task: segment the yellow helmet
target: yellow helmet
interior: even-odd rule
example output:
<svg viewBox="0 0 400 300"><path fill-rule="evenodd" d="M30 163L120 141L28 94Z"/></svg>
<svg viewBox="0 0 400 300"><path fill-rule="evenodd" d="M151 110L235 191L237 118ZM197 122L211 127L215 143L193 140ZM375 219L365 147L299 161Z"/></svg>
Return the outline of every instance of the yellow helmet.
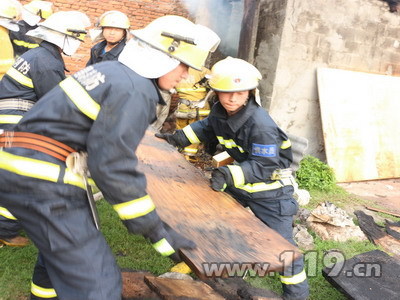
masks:
<svg viewBox="0 0 400 300"><path fill-rule="evenodd" d="M16 0L1 0L0 3L0 17L6 18L7 19L14 20L19 19L21 12L22 5Z"/></svg>
<svg viewBox="0 0 400 300"><path fill-rule="evenodd" d="M100 16L98 26L103 27L111 27L115 28L128 29L130 26L130 22L128 16L123 13L119 11L109 11Z"/></svg>
<svg viewBox="0 0 400 300"><path fill-rule="evenodd" d="M251 64L241 59L228 57L218 62L212 67L209 82L211 88L216 91L227 92L231 92L251 90L256 89L262 76L258 69Z"/></svg>
<svg viewBox="0 0 400 300"><path fill-rule="evenodd" d="M30 3L23 6L26 10L35 15L39 16L43 19L47 19L49 16L53 14L53 4L48 1L34 0L30 2Z"/></svg>
<svg viewBox="0 0 400 300"><path fill-rule="evenodd" d="M204 26L195 24L185 18L178 16L168 15L156 19L142 29L132 31L133 35L156 49L161 51L189 66L197 70L201 70L209 53L215 51L220 41L218 35L210 29Z"/></svg>
<svg viewBox="0 0 400 300"><path fill-rule="evenodd" d="M86 14L78 11L61 11L53 14L46 20L38 24L39 26L56 31L75 38L83 42L87 32L85 28L90 26L90 21Z"/></svg>

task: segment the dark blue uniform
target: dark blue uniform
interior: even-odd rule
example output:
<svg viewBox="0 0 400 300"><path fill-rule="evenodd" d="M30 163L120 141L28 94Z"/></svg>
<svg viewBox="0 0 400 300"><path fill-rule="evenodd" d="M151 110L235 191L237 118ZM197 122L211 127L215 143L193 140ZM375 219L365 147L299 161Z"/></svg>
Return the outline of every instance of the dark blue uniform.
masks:
<svg viewBox="0 0 400 300"><path fill-rule="evenodd" d="M45 94L65 78L64 63L58 47L50 43L43 41L40 46L27 52L18 58L0 82L0 129L9 130L13 128L27 111ZM0 236L6 238L11 238L17 236L21 228L14 216L10 215L7 210L0 206Z"/></svg>
<svg viewBox="0 0 400 300"><path fill-rule="evenodd" d="M138 161L135 152L148 126L155 120L157 103L164 103L154 80L143 78L121 63L116 61L100 63L86 68L66 79L44 96L24 117L15 128L14 132L29 132L52 138L78 151L88 151L88 166L91 176L107 201L111 203L130 232L147 236L160 226L161 222L151 198L146 194L146 176L137 170ZM29 236L38 248L40 253L35 270L32 294L38 299L46 298L44 292L55 297L55 289L60 299L112 300L121 298L121 282L120 273L110 249L101 233L94 226L81 177L71 172L62 161L39 151L14 147L0 150L0 205L5 205L19 220Z"/></svg>
<svg viewBox="0 0 400 300"><path fill-rule="evenodd" d="M91 50L90 58L86 65L87 66L104 61L110 61L117 60L120 54L124 48L126 43L126 39L125 37L122 41L115 46L109 51L105 53L105 48L107 43L106 40L104 40L93 46Z"/></svg>
<svg viewBox="0 0 400 300"><path fill-rule="evenodd" d="M225 190L243 205L250 208L256 216L268 226L275 230L291 243L295 245L292 234L293 217L297 212L299 204L292 198L293 193L292 178L286 178L274 179L274 170L289 168L292 161L291 145L287 136L276 124L265 110L256 104L255 99L250 99L247 105L234 115L230 116L219 102L214 105L208 118L189 125L182 129L190 143L203 142L207 144L219 143L235 160L236 164L217 168L224 174L227 181L227 186ZM284 293L284 299L304 299L309 295L308 286L302 257L294 262L293 267L287 268L281 276Z"/></svg>
<svg viewBox="0 0 400 300"><path fill-rule="evenodd" d="M27 32L36 28L37 28L37 25L32 26L23 20L19 20L21 21L18 21L19 31L10 31L9 34L13 47L15 56L20 56L29 50L33 49L34 48L39 47L39 45L36 40L31 37L26 35Z"/></svg>

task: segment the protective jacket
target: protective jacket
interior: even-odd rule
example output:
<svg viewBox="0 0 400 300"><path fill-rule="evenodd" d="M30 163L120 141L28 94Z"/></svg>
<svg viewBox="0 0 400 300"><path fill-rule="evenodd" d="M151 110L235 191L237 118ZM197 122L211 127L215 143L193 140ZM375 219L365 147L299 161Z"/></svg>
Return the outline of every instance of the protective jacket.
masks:
<svg viewBox="0 0 400 300"><path fill-rule="evenodd" d="M286 135L276 124L265 110L256 104L254 98L251 98L246 106L234 115L229 117L225 110L219 102L214 105L208 118L187 126L183 130L190 143L203 142L207 144L219 143L235 160L237 164L219 168L225 175L228 186L226 191L241 200L264 199L288 199L292 197L293 189L291 181L272 179L275 170L288 168L292 161L291 144Z"/></svg>
<svg viewBox="0 0 400 300"><path fill-rule="evenodd" d="M48 148L46 153L12 145L20 134L40 134L37 143L42 144L42 139L51 138L64 145L64 149L87 152L87 163L90 174L106 200L110 203L130 232L143 235L158 243L152 245L160 252L168 257L174 250L165 246L166 240L159 238L166 236L153 202L147 193L145 176L137 170L138 161L135 152L149 124L155 120L157 103L163 102L155 81L142 77L118 61L100 63L86 68L69 77L41 98L16 126L12 135L3 137L11 147L0 150L0 205L4 205L18 218L46 261L46 269L51 276L51 281L60 299L120 299L120 275L112 254L104 239L91 222L90 212L88 208L84 183L81 176L71 172L64 161L47 154L54 146L45 143ZM46 287L39 279L38 266L35 270L32 294L43 295L43 289L35 286ZM81 276L87 269L92 270L90 276ZM48 293L54 296L55 291L48 287ZM73 287L77 293L65 286Z"/></svg>
<svg viewBox="0 0 400 300"><path fill-rule="evenodd" d="M25 53L19 57L8 71L0 82L0 128L5 129L9 129L17 123L18 123L24 113L45 94L65 78L64 63L58 47L50 43L43 41L40 46Z"/></svg>
<svg viewBox="0 0 400 300"><path fill-rule="evenodd" d="M15 56L20 56L24 53L31 49L39 47L39 44L32 38L26 35L27 32L36 28L37 28L37 25L32 26L23 20L19 20L21 21L18 21L19 31L10 31L10 38L13 45L14 53Z"/></svg>
<svg viewBox="0 0 400 300"><path fill-rule="evenodd" d="M126 38L123 39L123 40L109 51L105 53L105 48L107 43L106 40L104 40L93 46L91 50L90 58L86 65L87 66L104 61L110 61L117 60L126 43Z"/></svg>
<svg viewBox="0 0 400 300"><path fill-rule="evenodd" d="M63 81L39 101L16 126L14 131L29 132L44 135L54 139L68 146L77 151L84 151L88 153L88 165L91 176L107 200L114 205L121 218L134 233L141 233L143 225L152 226L149 220L138 225L135 216L127 214L129 205L135 207L152 202L146 192L146 182L144 174L136 170L138 161L134 152L143 136L147 127L155 120L156 104L163 101L154 81L141 77L119 62L106 62L82 70ZM10 148L10 152L17 153L26 156L27 150ZM28 157L39 159L43 159L41 153L34 153ZM54 163L53 157L46 157L46 161ZM148 205L149 212L154 211L154 205ZM74 185L82 187L82 182ZM124 208L118 204L125 204ZM125 87L132 86L131 90ZM26 180L23 185L28 185ZM40 185L34 189L40 189Z"/></svg>

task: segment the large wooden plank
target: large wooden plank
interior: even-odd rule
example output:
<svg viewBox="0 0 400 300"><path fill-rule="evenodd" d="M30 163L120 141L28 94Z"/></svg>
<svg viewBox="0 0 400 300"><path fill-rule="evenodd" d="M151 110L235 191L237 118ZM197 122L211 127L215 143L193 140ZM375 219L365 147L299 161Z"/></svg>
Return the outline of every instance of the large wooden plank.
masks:
<svg viewBox="0 0 400 300"><path fill-rule="evenodd" d="M326 68L319 68L317 73L319 97L326 153L329 166L334 169L336 177L339 182L346 182L400 177L400 120L399 116L400 106L399 96L400 92L400 77L396 77Z"/></svg>
<svg viewBox="0 0 400 300"><path fill-rule="evenodd" d="M322 272L324 277L334 286L346 295L348 299L359 300L381 299L388 300L392 300L399 299L400 291L399 279L400 275L400 262L384 252L379 250L374 250L357 255L350 259L344 261L338 262L331 267L324 268Z"/></svg>
<svg viewBox="0 0 400 300"><path fill-rule="evenodd" d="M183 250L182 254L185 261L200 278L208 277L202 263L265 263L270 265L269 271L282 270L282 259L286 258L289 263L292 259L291 255L279 256L283 253L291 253L297 258L300 254L297 248L292 245L273 230L269 228L227 194L213 191L203 173L188 162L184 158L176 149L164 141L154 137L154 132L148 131L137 151L140 162L139 167L146 175L148 183L148 192L156 204L159 215L176 230L196 242L198 248L191 250Z"/></svg>

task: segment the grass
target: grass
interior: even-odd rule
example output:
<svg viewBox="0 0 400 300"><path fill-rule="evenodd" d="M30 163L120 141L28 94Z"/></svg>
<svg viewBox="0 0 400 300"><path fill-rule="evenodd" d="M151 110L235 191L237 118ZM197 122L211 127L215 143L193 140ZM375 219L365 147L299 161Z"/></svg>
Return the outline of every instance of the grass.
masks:
<svg viewBox="0 0 400 300"><path fill-rule="evenodd" d="M102 199L97 204L101 220L101 229L115 255L119 267L140 270L146 270L158 275L169 271L173 265L172 261L159 255L143 237L129 234L109 204ZM345 258L350 258L357 254L376 249L374 245L369 242L358 242L352 241L343 243L328 241L323 241L314 235L315 251L305 252L306 269L309 276L310 289L311 293L310 300L331 300L346 299L343 295L329 284L322 275L321 270L331 262L323 256L333 249L343 254ZM0 249L0 300L26 300L29 294L31 275L36 259L37 249L31 245L23 248L4 247ZM312 201L307 205L308 209L315 208L318 203L325 201L330 201L341 207L365 205L364 200L352 196L339 189L332 192L312 192ZM281 288L278 276L259 278L249 276L246 280L256 287L270 289L280 294ZM390 218L396 222L399 218Z"/></svg>

